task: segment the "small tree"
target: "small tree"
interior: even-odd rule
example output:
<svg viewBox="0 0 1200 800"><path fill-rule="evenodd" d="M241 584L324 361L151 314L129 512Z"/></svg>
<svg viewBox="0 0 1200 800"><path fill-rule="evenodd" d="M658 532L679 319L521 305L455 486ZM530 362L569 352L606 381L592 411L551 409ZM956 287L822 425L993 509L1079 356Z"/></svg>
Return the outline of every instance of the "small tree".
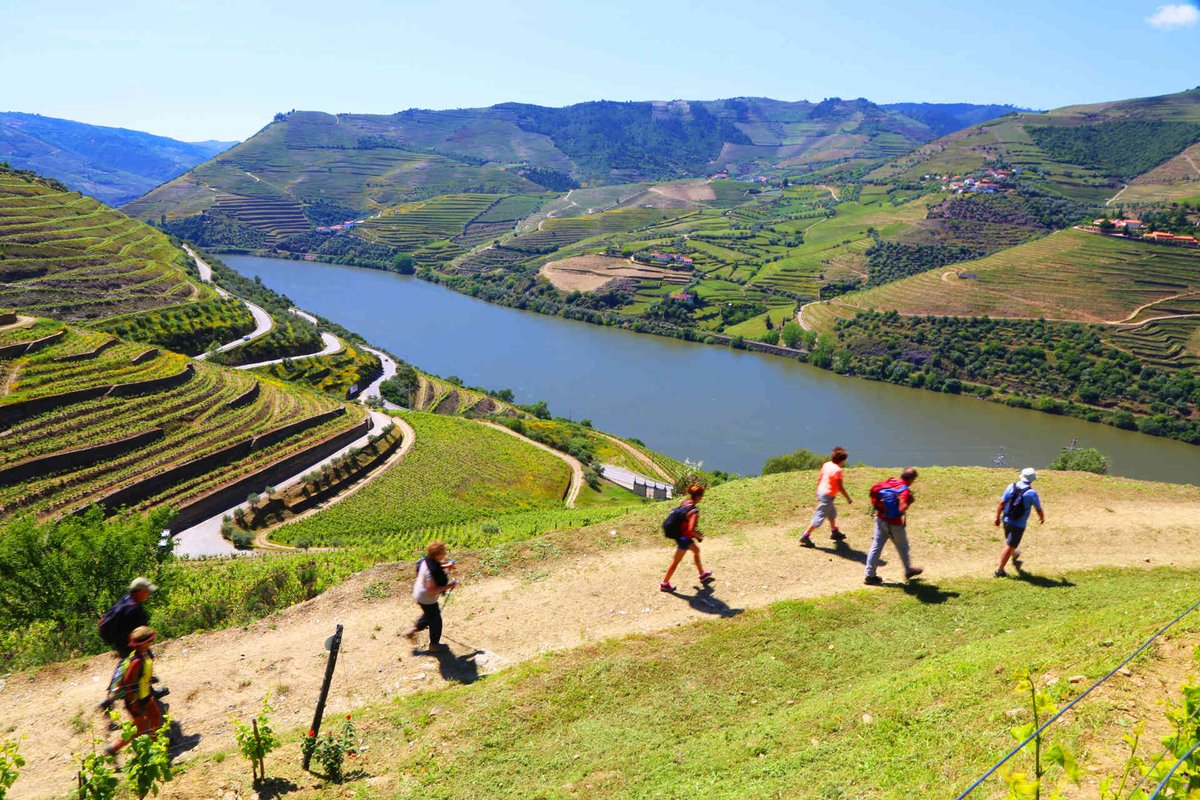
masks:
<svg viewBox="0 0 1200 800"><path fill-rule="evenodd" d="M77 777L78 784L75 796L75 800L111 800L115 796L119 781L113 769L114 757L104 752L93 752L84 756Z"/></svg>
<svg viewBox="0 0 1200 800"><path fill-rule="evenodd" d="M130 791L141 800L151 794L157 795L161 785L173 779L171 768L169 750L169 733L171 719L169 716L163 719L162 725L156 733L138 736L135 723L126 719L122 724L123 736L129 740L128 750L130 754L124 766L124 771Z"/></svg>
<svg viewBox="0 0 1200 800"><path fill-rule="evenodd" d="M5 800L8 790L18 778L21 767L25 766L25 761L19 752L19 747L16 741L6 740L0 746L0 800Z"/></svg>
<svg viewBox="0 0 1200 800"><path fill-rule="evenodd" d="M806 449L801 448L794 452L769 458L765 463L761 474L766 475L787 472L800 471L820 468L823 462L821 457Z"/></svg>
<svg viewBox="0 0 1200 800"><path fill-rule="evenodd" d="M270 725L269 716L271 709L269 702L270 694L263 697L262 707L257 717L251 721L250 726L234 719L235 737L242 753L252 764L253 781L256 786L265 779L265 756L278 747L280 742Z"/></svg>
<svg viewBox="0 0 1200 800"><path fill-rule="evenodd" d="M1077 471L1084 471L1102 475L1108 474L1110 465L1108 459L1095 448L1084 448L1073 450L1064 450L1048 465L1047 469L1052 470Z"/></svg>

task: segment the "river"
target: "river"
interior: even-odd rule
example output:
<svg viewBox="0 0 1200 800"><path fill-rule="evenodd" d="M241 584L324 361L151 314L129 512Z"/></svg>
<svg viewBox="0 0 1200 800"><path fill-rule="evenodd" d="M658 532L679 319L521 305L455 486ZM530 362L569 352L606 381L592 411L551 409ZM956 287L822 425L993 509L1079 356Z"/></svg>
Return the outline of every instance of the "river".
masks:
<svg viewBox="0 0 1200 800"><path fill-rule="evenodd" d="M852 462L882 465L991 465L1003 447L1005 466L1046 466L1064 446L1097 447L1111 459L1113 474L1163 481L1200 481L1200 447L1067 418L960 397L841 376L793 360L602 327L490 304L418 279L381 271L318 263L228 255L225 263L291 298L298 306L337 322L418 367L443 376L457 376L470 386L513 389L519 402L547 401L553 414L592 420L596 427L641 441L679 460L703 461L706 468L757 474L767 457L804 447L823 454L836 444L848 448Z"/></svg>

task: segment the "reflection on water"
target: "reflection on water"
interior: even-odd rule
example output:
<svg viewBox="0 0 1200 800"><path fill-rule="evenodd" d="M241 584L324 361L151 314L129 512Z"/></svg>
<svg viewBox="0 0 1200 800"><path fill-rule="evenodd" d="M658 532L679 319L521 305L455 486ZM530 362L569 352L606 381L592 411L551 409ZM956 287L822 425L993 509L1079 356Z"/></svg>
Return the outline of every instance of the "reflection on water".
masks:
<svg viewBox="0 0 1200 800"><path fill-rule="evenodd" d="M946 395L840 376L787 359L626 332L488 304L430 283L386 272L299 261L229 256L224 261L244 274L260 276L266 285L289 296L297 305L337 322L417 366L443 376L458 375L467 385L514 389L520 402L547 401L554 414L592 420L597 427L632 438L679 459L703 460L708 467L746 473L758 472L767 457L803 447L822 453L837 443L851 450L851 460L881 465L991 465L1003 447L1005 466L1043 466L1075 438L1081 446L1096 446L1111 458L1115 474L1170 481L1200 480L1200 447L1032 411L1013 409L971 398Z"/></svg>

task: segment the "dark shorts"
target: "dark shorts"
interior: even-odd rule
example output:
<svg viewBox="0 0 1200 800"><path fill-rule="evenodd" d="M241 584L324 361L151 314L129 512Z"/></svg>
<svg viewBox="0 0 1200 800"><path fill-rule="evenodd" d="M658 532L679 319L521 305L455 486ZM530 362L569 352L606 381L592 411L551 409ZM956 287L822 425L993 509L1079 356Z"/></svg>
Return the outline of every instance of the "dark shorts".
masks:
<svg viewBox="0 0 1200 800"><path fill-rule="evenodd" d="M679 537L676 541L677 549L684 551L689 550L694 542L693 539L686 537Z"/></svg>
<svg viewBox="0 0 1200 800"><path fill-rule="evenodd" d="M1025 528L1015 526L1009 523L1005 522L1003 526L1004 527L1005 539L1007 545L1013 548L1019 547L1023 536L1025 532Z"/></svg>

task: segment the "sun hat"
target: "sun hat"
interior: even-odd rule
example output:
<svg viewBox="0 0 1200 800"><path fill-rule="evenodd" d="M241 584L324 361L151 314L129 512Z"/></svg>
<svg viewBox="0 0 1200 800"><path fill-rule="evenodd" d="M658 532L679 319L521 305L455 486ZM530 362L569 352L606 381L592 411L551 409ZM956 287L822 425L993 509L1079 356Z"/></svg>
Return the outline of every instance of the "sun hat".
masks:
<svg viewBox="0 0 1200 800"><path fill-rule="evenodd" d="M1037 479L1037 474L1035 469L1031 467L1027 467L1022 470L1020 474L1020 479L1026 482L1031 483Z"/></svg>
<svg viewBox="0 0 1200 800"><path fill-rule="evenodd" d="M129 592L132 592L142 590L147 590L152 593L157 591L158 587L147 578L139 576L132 581L129 586Z"/></svg>
<svg viewBox="0 0 1200 800"><path fill-rule="evenodd" d="M156 632L147 626L139 626L130 633L129 644L131 647L152 642L157 636Z"/></svg>

